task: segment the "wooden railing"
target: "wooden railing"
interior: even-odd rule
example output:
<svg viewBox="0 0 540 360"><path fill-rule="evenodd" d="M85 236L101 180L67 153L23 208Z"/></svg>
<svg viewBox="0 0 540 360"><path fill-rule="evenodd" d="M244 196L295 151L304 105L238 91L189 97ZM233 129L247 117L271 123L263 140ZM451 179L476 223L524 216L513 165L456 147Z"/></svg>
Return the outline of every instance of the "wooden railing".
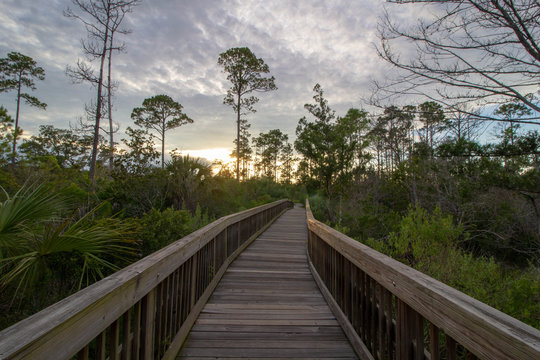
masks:
<svg viewBox="0 0 540 360"><path fill-rule="evenodd" d="M430 277L384 255L346 236L314 219L307 202L307 217L309 233L308 248L311 269L327 301L332 308L355 349L362 359L415 359L419 360L458 359L483 359L487 360L504 359L540 359L540 331L533 328Z"/></svg>
<svg viewBox="0 0 540 360"><path fill-rule="evenodd" d="M228 266L240 252L244 249L283 212L293 204L289 201L282 200L221 218L187 236L75 294L0 332L0 359L139 359L171 359L175 357L195 320Z"/></svg>

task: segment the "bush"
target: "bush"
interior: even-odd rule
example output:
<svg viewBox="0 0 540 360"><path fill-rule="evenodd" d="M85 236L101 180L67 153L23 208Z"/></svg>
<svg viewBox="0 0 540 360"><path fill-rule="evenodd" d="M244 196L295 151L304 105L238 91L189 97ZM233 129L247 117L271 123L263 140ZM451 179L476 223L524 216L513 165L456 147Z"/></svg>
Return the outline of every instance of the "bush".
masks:
<svg viewBox="0 0 540 360"><path fill-rule="evenodd" d="M434 278L514 317L532 326L540 328L540 279L538 275L538 270L531 265L528 270L518 270L506 267L495 261L493 257L476 257L460 248L459 243L468 237L461 226L455 225L451 216L443 214L438 207L432 214L421 208L410 208L408 214L401 219L398 231L391 233L386 241L377 241L371 238L366 241L367 245L400 261Z"/></svg>
<svg viewBox="0 0 540 360"><path fill-rule="evenodd" d="M140 229L138 233L138 237L141 242L141 249L142 257L146 256L154 252L187 235L191 232L191 218L190 213L186 210L175 210L172 208L168 208L162 211L153 208L140 219Z"/></svg>

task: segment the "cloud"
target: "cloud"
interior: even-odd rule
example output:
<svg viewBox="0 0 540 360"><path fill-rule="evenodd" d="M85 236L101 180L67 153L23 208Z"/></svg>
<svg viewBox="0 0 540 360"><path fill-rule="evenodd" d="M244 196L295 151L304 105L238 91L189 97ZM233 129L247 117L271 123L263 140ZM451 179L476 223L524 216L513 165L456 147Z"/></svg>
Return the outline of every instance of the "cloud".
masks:
<svg viewBox="0 0 540 360"><path fill-rule="evenodd" d="M276 79L278 91L258 94L260 101L256 106L257 112L249 117L255 137L262 131L279 128L293 138L298 119L307 114L302 105L312 101L312 87L320 82L331 107L343 115L349 107L361 107L360 99L368 95L370 78L382 76L385 67L377 58L372 43L375 38L377 15L381 11L383 2L379 0L345 1L218 1L208 0L188 1L166 0L154 1L146 0L125 18L125 26L133 32L118 39L126 43L126 52L115 54L113 60L113 78L120 84L116 94L114 118L120 123L121 133L131 124L130 115L132 109L142 103L143 99L161 93L169 95L182 104L185 112L196 121L171 132L169 148L199 149L210 148L231 148L235 134L234 115L231 108L221 103L229 85L217 62L218 54L232 47L247 46L267 63ZM53 124L59 127L65 127L83 113L84 107L95 95L89 85L72 85L63 73L67 64L73 65L81 58L80 39L86 37L81 23L63 17L62 11L71 4L69 0L50 1L45 5L34 0L4 0L0 17L0 57L11 51L19 51L32 57L46 70L47 80L38 84L35 95L48 103L50 108L46 112L25 108L22 126L29 132L37 132L38 124ZM14 94L0 94L0 104L7 104L12 113Z"/></svg>

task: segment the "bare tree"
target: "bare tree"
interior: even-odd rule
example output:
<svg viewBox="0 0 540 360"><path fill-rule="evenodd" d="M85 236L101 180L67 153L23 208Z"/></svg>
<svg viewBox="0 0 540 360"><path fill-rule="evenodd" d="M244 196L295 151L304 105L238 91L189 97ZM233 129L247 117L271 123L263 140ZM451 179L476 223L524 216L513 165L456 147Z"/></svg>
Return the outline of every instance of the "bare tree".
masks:
<svg viewBox="0 0 540 360"><path fill-rule="evenodd" d="M95 183L95 172L99 139L100 123L103 115L104 95L104 88L108 89L108 107L109 113L111 149L114 149L112 117L111 92L112 87L110 78L112 55L112 51L122 49L124 45L114 46L114 36L116 32L128 33L128 31L120 29L120 25L126 13L130 12L141 0L71 0L78 12L76 12L70 8L65 9L64 15L82 22L87 32L87 39L82 41L82 48L89 61L96 60L100 62L97 76L89 64L79 60L76 68L67 67L67 74L78 82L87 81L97 88L95 118L92 151L89 176L93 187ZM105 62L108 57L109 61L108 66L109 70L108 81L105 86L104 82Z"/></svg>
<svg viewBox="0 0 540 360"><path fill-rule="evenodd" d="M382 58L400 70L398 77L384 83L376 83L376 94L374 101L391 98L399 94L422 95L454 109L459 105L474 103L477 107L488 104L518 101L536 112L540 112L540 105L538 97L527 95L539 92L540 52L540 3L536 0L471 0L439 1L429 0L419 1L400 0L392 2L407 3L413 2L430 3L431 19L420 19L416 26L408 27L395 23L387 11L380 21L378 32L380 43L376 50ZM519 120L519 122L540 125L537 113ZM494 121L506 121L492 116L484 116Z"/></svg>
<svg viewBox="0 0 540 360"><path fill-rule="evenodd" d="M449 120L447 129L449 135L454 137L457 141L461 140L474 141L486 130L486 123L474 115L469 114L475 110L473 110L460 107L447 116Z"/></svg>

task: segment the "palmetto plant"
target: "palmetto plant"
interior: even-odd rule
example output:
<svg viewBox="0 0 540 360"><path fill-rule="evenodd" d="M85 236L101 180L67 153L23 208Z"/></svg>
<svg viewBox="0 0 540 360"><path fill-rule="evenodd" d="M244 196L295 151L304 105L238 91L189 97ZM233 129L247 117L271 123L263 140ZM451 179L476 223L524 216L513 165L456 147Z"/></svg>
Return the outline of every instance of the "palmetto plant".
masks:
<svg viewBox="0 0 540 360"><path fill-rule="evenodd" d="M60 217L68 208L68 201L44 186L29 186L25 185L13 197L5 193L5 200L0 203L0 287L11 285L16 286L15 294L20 291L26 292L32 289L39 280L50 274L58 274L54 268L58 263L58 259L69 259L70 264L75 264L76 268L70 269L72 274L79 274L78 288L104 276L105 271L115 270L119 268L117 264L135 255L134 241L130 236L132 230L130 225L115 218L95 220L95 214L98 207L77 218L75 214L67 217ZM60 282L69 280L59 278L54 280Z"/></svg>

